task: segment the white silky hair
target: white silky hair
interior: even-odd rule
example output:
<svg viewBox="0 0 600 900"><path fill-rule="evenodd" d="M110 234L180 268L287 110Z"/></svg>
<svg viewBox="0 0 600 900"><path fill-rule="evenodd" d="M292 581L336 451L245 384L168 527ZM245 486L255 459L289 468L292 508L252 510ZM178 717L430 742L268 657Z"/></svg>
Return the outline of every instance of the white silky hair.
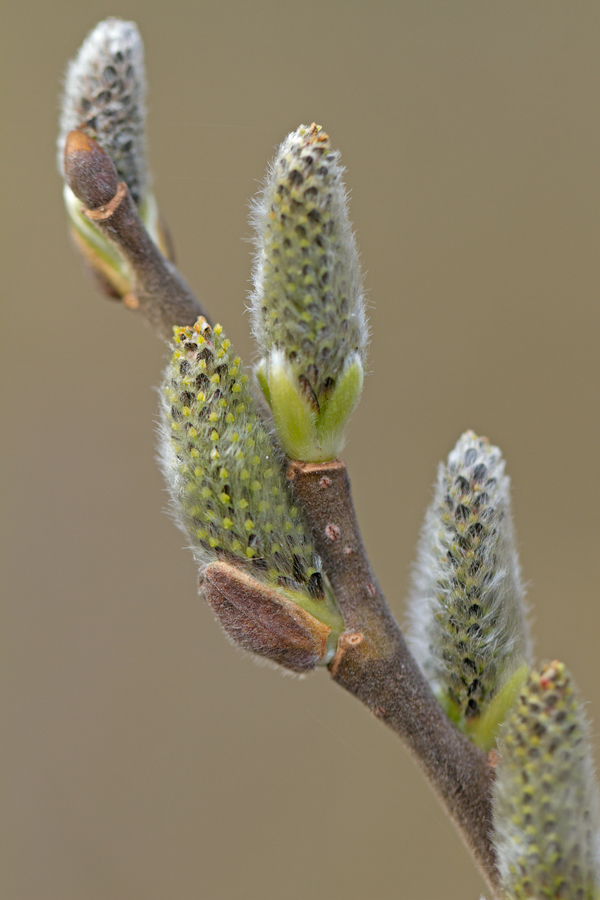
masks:
<svg viewBox="0 0 600 900"><path fill-rule="evenodd" d="M287 136L278 148L276 155L268 167L263 186L250 205L250 221L253 227L255 252L253 268L253 278L254 288L250 296L250 307L253 332L261 353L266 356L272 347L271 336L265 327L261 312L264 295L268 258L269 233L273 227L271 216L273 200L278 187L288 180L290 172L296 162L301 163L301 154L306 145L306 136L310 130L307 126L301 125ZM331 178L317 196L317 203L330 203L329 209L336 229L336 237L340 247L339 258L330 262L332 271L341 264L349 286L348 299L353 332L357 338L357 349L364 365L369 336L359 252L349 215L348 192L343 182L344 166L340 163L340 152L330 150L327 155ZM348 340L341 334L336 337L343 345Z"/></svg>
<svg viewBox="0 0 600 900"><path fill-rule="evenodd" d="M498 669L498 675L512 671L532 656L526 616L525 594L520 571L510 507L510 483L500 451L469 431L462 435L446 462L439 465L433 499L426 513L412 576L412 588L410 593L408 639L411 649L436 695L448 684L455 661L448 658L449 637L443 631L446 619L455 607L459 617L469 605L464 584L456 584L448 547L448 512L449 494L458 478L469 479L478 463L486 468L486 524L493 525L478 549L478 570L472 579L480 593L477 602L482 612L476 646L464 649L467 656L472 649L478 660L489 661Z"/></svg>

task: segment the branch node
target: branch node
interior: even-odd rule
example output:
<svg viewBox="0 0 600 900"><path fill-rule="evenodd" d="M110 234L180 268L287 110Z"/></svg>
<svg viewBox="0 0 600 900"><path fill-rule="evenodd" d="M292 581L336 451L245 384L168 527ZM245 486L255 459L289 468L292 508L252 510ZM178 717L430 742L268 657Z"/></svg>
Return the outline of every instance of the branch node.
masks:
<svg viewBox="0 0 600 900"><path fill-rule="evenodd" d="M119 182L115 194L109 202L98 208L94 209L83 209L83 214L88 218L94 221L102 221L110 219L121 204L126 195L128 190L125 182Z"/></svg>
<svg viewBox="0 0 600 900"><path fill-rule="evenodd" d="M326 526L325 532L326 536L330 541L334 541L338 540L341 535L341 530L338 525L331 523Z"/></svg>
<svg viewBox="0 0 600 900"><path fill-rule="evenodd" d="M340 664L347 651L357 647L363 642L363 634L360 632L344 632L339 637L337 650L333 659L329 665L329 669L332 677L335 677Z"/></svg>

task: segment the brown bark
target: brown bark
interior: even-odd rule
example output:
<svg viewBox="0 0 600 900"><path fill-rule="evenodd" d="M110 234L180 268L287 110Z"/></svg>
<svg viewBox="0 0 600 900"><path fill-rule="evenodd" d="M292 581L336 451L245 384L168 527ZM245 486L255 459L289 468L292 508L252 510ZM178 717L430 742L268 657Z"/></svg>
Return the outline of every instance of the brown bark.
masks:
<svg viewBox="0 0 600 900"><path fill-rule="evenodd" d="M65 150L65 175L68 185L83 205L83 214L93 222L131 267L132 289L123 299L127 307L141 313L161 338L171 341L173 326L193 325L199 316L209 317L174 265L163 256L148 234L140 218L137 208L125 183L119 182L113 163L97 143L81 132L75 131L68 135Z"/></svg>
<svg viewBox="0 0 600 900"><path fill-rule="evenodd" d="M288 477L310 525L316 546L344 617L347 629L330 668L333 679L360 700L405 742L463 837L490 888L496 893L498 880L491 838L491 794L492 772L485 755L459 733L438 704L407 647L400 629L393 617L370 566L361 537L352 502L350 484L345 464L336 460L325 464L289 463Z"/></svg>

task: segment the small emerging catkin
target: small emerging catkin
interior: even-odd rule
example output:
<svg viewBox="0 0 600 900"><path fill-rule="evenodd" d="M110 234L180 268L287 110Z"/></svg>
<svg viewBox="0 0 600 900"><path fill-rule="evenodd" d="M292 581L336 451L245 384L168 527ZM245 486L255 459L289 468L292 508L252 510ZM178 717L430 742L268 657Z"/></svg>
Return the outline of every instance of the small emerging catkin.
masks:
<svg viewBox="0 0 600 900"><path fill-rule="evenodd" d="M74 60L70 64L66 74L58 141L58 167L65 180L63 195L73 240L87 268L99 287L110 296L122 298L133 289L133 280L129 265L117 250L84 212L81 202L68 185L68 174L65 170L65 149L76 133L80 132L97 143L114 164L118 178L127 185L146 230L158 248L168 259L172 259L172 246L150 187L150 179L146 161L145 130L145 107L146 81L143 56L143 45L136 24L109 17L97 25L87 37Z"/></svg>
<svg viewBox="0 0 600 900"><path fill-rule="evenodd" d="M139 205L145 196L148 178L145 145L145 104L146 84L142 42L136 24L111 17L101 22L90 32L74 60L70 63L66 74L58 141L58 168L63 173L63 154L67 134L73 130L80 130L97 141L113 160L120 179L126 182L135 201Z"/></svg>
<svg viewBox="0 0 600 900"><path fill-rule="evenodd" d="M321 575L319 562L300 512L289 493L281 469L281 460L272 438L259 417L244 369L219 324L212 329L202 317L195 326L174 329L174 351L163 384L162 449L163 467L178 520L191 539L192 551L202 569L217 561L229 563L277 591L338 633L344 625L330 590Z"/></svg>
<svg viewBox="0 0 600 900"><path fill-rule="evenodd" d="M339 153L331 149L329 138L318 125L301 126L284 140L270 168L265 186L253 207L256 252L251 307L254 333L263 357L256 374L272 410L283 448L293 458L319 462L333 458L342 446L344 426L359 398L362 387L364 358L368 336L359 259L349 219Z"/></svg>
<svg viewBox="0 0 600 900"><path fill-rule="evenodd" d="M570 677L563 664L555 661L530 674L520 693L518 700L501 729L498 750L499 755L493 792L494 841L502 887L510 900L597 900L600 893L600 878L598 854L598 829L600 822L597 791L588 741L588 730Z"/></svg>
<svg viewBox="0 0 600 900"><path fill-rule="evenodd" d="M525 674L530 652L522 586L510 512L509 484L500 450L468 430L460 439L445 464L440 464L433 501L426 514L417 557L410 600L410 641L411 647L434 692L452 719L476 743L486 749L493 745L494 736Z"/></svg>

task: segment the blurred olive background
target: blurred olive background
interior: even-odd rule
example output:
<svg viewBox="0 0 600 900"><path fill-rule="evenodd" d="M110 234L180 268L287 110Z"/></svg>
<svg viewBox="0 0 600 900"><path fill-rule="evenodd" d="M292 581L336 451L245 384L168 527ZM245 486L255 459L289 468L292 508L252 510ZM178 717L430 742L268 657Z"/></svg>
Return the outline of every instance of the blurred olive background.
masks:
<svg viewBox="0 0 600 900"><path fill-rule="evenodd" d="M4 10L3 208L4 304L2 332L4 556L4 887L5 900L252 900L298 900L302 898L476 900L484 884L415 766L395 737L321 672L300 681L261 667L230 647L196 592L196 574L183 538L164 511L168 503L155 461L156 393L166 349L134 315L98 295L84 277L67 238L54 146L61 73L89 30L108 14L136 20L144 37L149 81L149 143L156 193L175 240L181 269L248 362L254 357L245 305L251 266L247 210L275 147L298 123L321 123L342 151L371 307L370 374L345 447L364 538L397 617L403 617L411 561L437 463L470 427L502 446L513 481L514 510L539 659L559 656L573 669L592 718L600 722L598 585L600 581L599 387L600 7L597 2L384 2L380 0L200 3L142 0L35 3L25 0Z"/></svg>

